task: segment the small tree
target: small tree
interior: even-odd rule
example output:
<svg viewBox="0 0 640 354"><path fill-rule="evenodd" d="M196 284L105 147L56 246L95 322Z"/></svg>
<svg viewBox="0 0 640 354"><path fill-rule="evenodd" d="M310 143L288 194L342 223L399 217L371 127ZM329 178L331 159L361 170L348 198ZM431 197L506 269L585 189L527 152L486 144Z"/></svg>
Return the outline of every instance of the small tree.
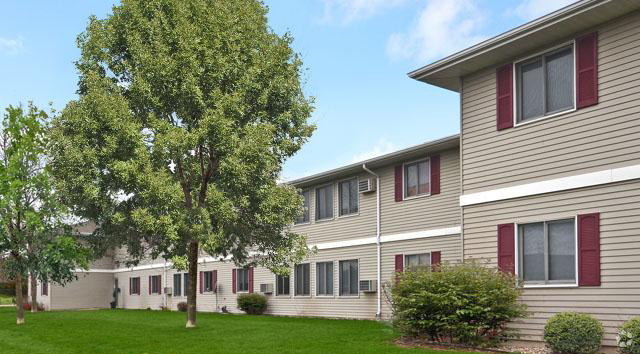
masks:
<svg viewBox="0 0 640 354"><path fill-rule="evenodd" d="M97 222L97 233L112 246L125 245L134 262L147 255L172 259L176 267L189 270L187 328L196 326L196 281L199 251L203 250L213 256L231 256L238 265L259 264L279 272L301 259L306 251L305 238L287 230L301 210L302 201L295 188L276 183L284 161L298 151L315 128L306 122L312 111L312 102L303 94L301 86L301 61L291 48L291 36L278 36L268 26L265 6L258 0L123 0L105 20L90 18L87 30L77 38L82 55L77 64L80 74L79 99L69 103L55 124L55 149L53 164L59 188L76 214Z"/></svg>
<svg viewBox="0 0 640 354"><path fill-rule="evenodd" d="M30 103L26 112L20 107L9 106L3 118L0 133L0 220L0 253L9 255L2 265L9 278L15 280L17 323L24 324L23 303L23 279L30 273L34 289L38 278L43 282L51 281L62 284L75 278L74 268L86 266L86 253L71 236L68 228L61 221L65 215L65 209L59 201L52 187L49 168L46 163L48 115ZM35 290L32 289L32 307L36 312L38 308L35 296Z"/></svg>

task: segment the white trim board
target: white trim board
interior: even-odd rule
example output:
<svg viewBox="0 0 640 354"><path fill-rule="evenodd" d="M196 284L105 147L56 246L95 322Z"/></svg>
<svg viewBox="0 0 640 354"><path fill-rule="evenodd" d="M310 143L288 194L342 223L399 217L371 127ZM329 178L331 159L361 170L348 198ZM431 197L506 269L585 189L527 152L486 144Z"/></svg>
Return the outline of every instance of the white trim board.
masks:
<svg viewBox="0 0 640 354"><path fill-rule="evenodd" d="M600 185L631 180L640 178L640 165L634 165L625 167L615 168L594 172L531 183L468 194L460 195L460 206L466 206L490 202L537 195L547 193L563 191Z"/></svg>

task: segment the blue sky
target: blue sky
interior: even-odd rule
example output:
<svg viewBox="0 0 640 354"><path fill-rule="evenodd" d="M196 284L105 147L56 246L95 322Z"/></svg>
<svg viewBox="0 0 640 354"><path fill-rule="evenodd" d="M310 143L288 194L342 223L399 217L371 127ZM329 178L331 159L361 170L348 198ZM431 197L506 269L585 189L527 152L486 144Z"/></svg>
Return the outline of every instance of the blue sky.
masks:
<svg viewBox="0 0 640 354"><path fill-rule="evenodd" d="M283 180L289 180L456 133L459 129L457 94L409 79L405 73L568 4L570 0L268 0L270 25L278 34L289 30L295 39L294 47L302 56L306 71L305 91L316 98L316 109L311 120L319 127L314 135L298 154L287 162L283 171ZM0 16L0 107L32 100L42 107L51 101L56 109L62 109L67 102L75 98L77 76L73 63L80 55L75 43L76 36L85 28L89 14L104 18L115 1L48 0L3 0Z"/></svg>

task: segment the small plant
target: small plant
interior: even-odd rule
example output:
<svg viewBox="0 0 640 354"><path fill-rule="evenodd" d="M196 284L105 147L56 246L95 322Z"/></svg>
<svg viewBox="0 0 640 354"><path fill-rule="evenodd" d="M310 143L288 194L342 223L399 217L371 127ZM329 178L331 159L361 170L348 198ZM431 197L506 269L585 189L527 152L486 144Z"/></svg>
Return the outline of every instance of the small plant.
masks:
<svg viewBox="0 0 640 354"><path fill-rule="evenodd" d="M630 320L624 323L616 339L618 345L622 353L633 354L640 354L640 317L635 317Z"/></svg>
<svg viewBox="0 0 640 354"><path fill-rule="evenodd" d="M160 310L163 311L171 311L171 308L167 306L163 305L160 305Z"/></svg>
<svg viewBox="0 0 640 354"><path fill-rule="evenodd" d="M264 313L267 308L267 300L266 296L259 294L240 294L237 299L238 308L249 314L259 315Z"/></svg>
<svg viewBox="0 0 640 354"><path fill-rule="evenodd" d="M587 314L571 312L564 312L552 316L547 322L544 329L544 339L548 346L556 353L571 354L589 354L596 353L600 348L604 332L602 324L598 320Z"/></svg>
<svg viewBox="0 0 640 354"><path fill-rule="evenodd" d="M37 303L37 310L40 312L45 311L45 308L43 303Z"/></svg>
<svg viewBox="0 0 640 354"><path fill-rule="evenodd" d="M31 311L32 307L30 303L29 302L25 302L24 304L23 302L23 309L26 311Z"/></svg>
<svg viewBox="0 0 640 354"><path fill-rule="evenodd" d="M177 307L178 311L183 312L187 312L187 307L188 309L187 302L179 302L177 305Z"/></svg>

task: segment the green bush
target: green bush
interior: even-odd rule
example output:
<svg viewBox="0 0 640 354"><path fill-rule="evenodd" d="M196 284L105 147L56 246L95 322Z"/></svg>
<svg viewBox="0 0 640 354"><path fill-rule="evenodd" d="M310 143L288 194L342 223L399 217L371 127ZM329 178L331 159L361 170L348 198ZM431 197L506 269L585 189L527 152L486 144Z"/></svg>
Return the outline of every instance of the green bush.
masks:
<svg viewBox="0 0 640 354"><path fill-rule="evenodd" d="M544 329L544 339L548 346L556 353L573 354L589 354L596 353L600 348L604 332L602 324L590 315L586 314L571 312L564 312L552 316L547 322Z"/></svg>
<svg viewBox="0 0 640 354"><path fill-rule="evenodd" d="M500 341L515 338L518 334L513 330L507 328L507 324L515 319L526 315L526 306L517 301L521 293L520 289L516 287L516 279L511 275L472 261L452 265L444 264L436 271L421 269L397 274L395 280L385 287L391 287L391 301L394 314L394 326L402 335L414 337L424 337L437 342L447 342L470 345L493 345Z"/></svg>
<svg viewBox="0 0 640 354"><path fill-rule="evenodd" d="M240 309L248 314L253 314L258 315L262 314L266 311L267 307L267 297L263 295L259 294L255 294L242 294L237 297L237 304Z"/></svg>
<svg viewBox="0 0 640 354"><path fill-rule="evenodd" d="M177 307L178 311L183 312L187 312L188 306L187 307L187 302L179 302L177 305Z"/></svg>
<svg viewBox="0 0 640 354"><path fill-rule="evenodd" d="M621 352L631 354L640 354L640 317L635 317L630 320L624 323L616 339Z"/></svg>

